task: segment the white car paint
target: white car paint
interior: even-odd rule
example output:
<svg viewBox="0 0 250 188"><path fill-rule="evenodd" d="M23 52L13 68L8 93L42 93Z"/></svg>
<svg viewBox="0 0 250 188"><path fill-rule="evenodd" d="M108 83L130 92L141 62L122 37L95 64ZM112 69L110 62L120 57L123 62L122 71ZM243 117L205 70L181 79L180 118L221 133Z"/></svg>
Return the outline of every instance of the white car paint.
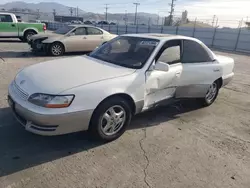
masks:
<svg viewBox="0 0 250 188"><path fill-rule="evenodd" d="M182 36L174 36L155 34L140 34L136 35L124 35L126 36L158 39L160 42L151 55L144 66L140 69L131 69L111 64L91 57L85 56L55 60L30 66L18 73L14 81L18 88L29 96L35 93L57 94L64 95L74 95L75 97L71 105L64 109L49 109L42 107L35 106L26 100L21 100L14 91L11 83L9 89L9 95L20 107L18 112L30 119L32 113L40 117L36 119L32 118L28 121L42 124L55 123L50 121L45 117L60 115L59 128L52 132L46 132L32 129L26 125L26 129L32 132L43 135L53 135L64 134L88 129L90 120L93 112L101 102L112 95L123 94L130 96L135 104L135 113L139 113L152 107L159 102L167 99L176 98L187 98L205 97L208 88L215 80L222 79L222 86L226 85L233 77L234 60L233 59L216 55L206 47L203 43L196 39ZM202 45L214 60L212 62L192 64L186 64L178 63L168 66L165 65L165 71L159 70L155 67L160 67L164 68L164 64L161 66L155 65L154 58L165 43L174 39L185 40L192 40ZM66 122L60 121L63 114L68 117ZM70 129L68 120L73 121ZM84 120L85 123L76 121ZM24 79L25 83L21 84Z"/></svg>

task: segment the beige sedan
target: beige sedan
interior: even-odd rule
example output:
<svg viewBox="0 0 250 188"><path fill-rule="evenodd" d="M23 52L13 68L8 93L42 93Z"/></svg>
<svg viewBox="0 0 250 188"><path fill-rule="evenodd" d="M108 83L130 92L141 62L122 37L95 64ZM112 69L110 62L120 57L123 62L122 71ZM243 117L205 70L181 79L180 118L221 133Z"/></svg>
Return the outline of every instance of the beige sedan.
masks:
<svg viewBox="0 0 250 188"><path fill-rule="evenodd" d="M50 55L57 56L63 55L66 52L86 52L93 51L97 47L102 44L116 37L117 35L112 34L100 28L92 26L86 25L70 25L60 28L53 32L49 32L45 34L39 34L32 36L29 43L33 51L43 51Z"/></svg>

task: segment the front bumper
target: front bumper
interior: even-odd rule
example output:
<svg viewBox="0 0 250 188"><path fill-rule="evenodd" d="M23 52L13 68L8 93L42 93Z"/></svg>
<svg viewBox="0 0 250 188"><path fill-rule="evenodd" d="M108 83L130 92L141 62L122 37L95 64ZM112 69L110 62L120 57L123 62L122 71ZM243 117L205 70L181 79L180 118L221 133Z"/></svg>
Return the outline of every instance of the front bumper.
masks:
<svg viewBox="0 0 250 188"><path fill-rule="evenodd" d="M90 121L93 111L94 110L87 110L75 112L67 112L67 109L65 109L65 113L59 112L61 113L51 113L51 110L48 114L44 109L39 112L38 107L24 100L19 98L16 93L12 90L10 85L9 90L9 94L8 98L9 104L13 111L14 115L20 124L24 126L27 131L37 134L47 136L59 135L88 130ZM32 105L35 107L32 111ZM54 109L55 111L58 109Z"/></svg>
<svg viewBox="0 0 250 188"><path fill-rule="evenodd" d="M39 40L34 40L33 42L33 40L29 42L29 44L32 50L38 52L48 52L49 46L49 44L45 44L41 42L43 41Z"/></svg>

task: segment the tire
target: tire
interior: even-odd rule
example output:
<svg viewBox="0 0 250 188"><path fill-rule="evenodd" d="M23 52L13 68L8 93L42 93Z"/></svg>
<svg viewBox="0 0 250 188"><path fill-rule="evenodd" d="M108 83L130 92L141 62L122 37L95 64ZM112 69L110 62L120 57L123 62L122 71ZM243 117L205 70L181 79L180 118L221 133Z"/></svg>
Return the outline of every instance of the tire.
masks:
<svg viewBox="0 0 250 188"><path fill-rule="evenodd" d="M31 36L35 35L37 33L34 31L28 31L26 32L25 33L23 39L24 42L29 42Z"/></svg>
<svg viewBox="0 0 250 188"><path fill-rule="evenodd" d="M49 53L53 56L60 56L64 54L64 48L63 44L62 44L58 42L54 42L56 43L52 43L49 48Z"/></svg>
<svg viewBox="0 0 250 188"><path fill-rule="evenodd" d="M106 100L99 105L92 116L89 130L93 138L107 142L109 142L115 140L121 136L126 130L127 126L131 123L132 113L131 108L126 100L121 97L113 97L111 98ZM116 114L112 115L112 109L114 109L115 113ZM123 111L123 115L121 115L122 113L121 112ZM110 120L109 122L108 124L108 119Z"/></svg>
<svg viewBox="0 0 250 188"><path fill-rule="evenodd" d="M204 97L201 101L203 105L203 106L207 107L213 104L217 97L219 92L220 87L219 86L219 82L215 81L209 88L206 94L205 99Z"/></svg>

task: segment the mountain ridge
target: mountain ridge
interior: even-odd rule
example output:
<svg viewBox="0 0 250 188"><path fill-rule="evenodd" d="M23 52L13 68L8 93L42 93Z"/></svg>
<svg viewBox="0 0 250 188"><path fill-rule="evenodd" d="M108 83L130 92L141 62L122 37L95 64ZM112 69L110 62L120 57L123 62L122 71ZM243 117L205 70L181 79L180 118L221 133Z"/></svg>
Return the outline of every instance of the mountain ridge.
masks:
<svg viewBox="0 0 250 188"><path fill-rule="evenodd" d="M71 15L70 9L71 7L58 3L52 2L29 3L27 3L23 1L15 1L7 3L3 4L0 4L0 12L1 10L10 11L19 11L29 13L37 14L40 13L43 18L43 14L47 14L49 19L53 20L53 14L54 10L57 15L63 15L67 16ZM148 24L149 21L154 24L157 23L158 19L158 15L156 14L147 13L143 12L139 12L138 15L138 23ZM95 13L91 12L87 12L79 8L78 9L78 15L82 17L86 20L94 20L98 21L106 19L104 14ZM124 22L125 17L124 13L109 13L108 16L108 20L115 22ZM127 14L128 22L133 23L134 21L134 15L133 13L129 13ZM76 8L73 8L72 16L73 15L74 17L77 13Z"/></svg>

